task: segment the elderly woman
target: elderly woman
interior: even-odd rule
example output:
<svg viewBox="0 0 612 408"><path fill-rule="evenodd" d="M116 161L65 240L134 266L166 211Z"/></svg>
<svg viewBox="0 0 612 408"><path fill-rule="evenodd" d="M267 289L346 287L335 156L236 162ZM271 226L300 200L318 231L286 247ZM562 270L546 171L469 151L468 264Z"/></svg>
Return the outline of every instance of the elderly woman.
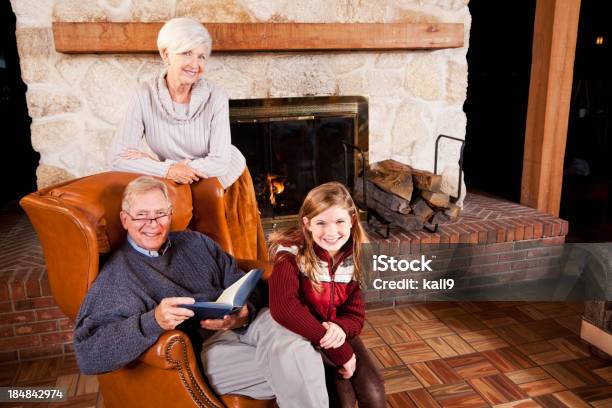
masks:
<svg viewBox="0 0 612 408"><path fill-rule="evenodd" d="M140 85L129 103L127 114L120 126L110 152L109 162L113 170L142 173L167 178L182 184L192 184L203 178L216 177L225 190L226 215L231 237L240 237L241 243L234 248L234 256L253 259L265 257L265 245L251 178L246 167L245 158L236 147L231 144L228 101L228 96L221 88L204 79L202 75L211 52L212 42L208 30L197 21L187 18L175 18L165 23L158 34L157 47L166 67L159 76ZM194 208L194 227L198 230L198 218L203 216ZM156 157L145 152L145 145L149 147Z"/></svg>

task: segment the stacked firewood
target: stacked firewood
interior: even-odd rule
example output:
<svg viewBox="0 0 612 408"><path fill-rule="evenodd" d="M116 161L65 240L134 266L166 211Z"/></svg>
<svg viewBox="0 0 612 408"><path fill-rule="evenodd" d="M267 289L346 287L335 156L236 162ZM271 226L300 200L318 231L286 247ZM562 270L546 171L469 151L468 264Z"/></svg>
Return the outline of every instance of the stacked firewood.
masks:
<svg viewBox="0 0 612 408"><path fill-rule="evenodd" d="M393 160L386 160L373 164L366 174L366 189L367 207L377 213L389 223L407 230L421 230L425 224L442 224L459 216L460 207L450 202L449 195L441 191L442 176L427 171L419 170ZM355 188L357 201L363 202L363 179L358 179Z"/></svg>

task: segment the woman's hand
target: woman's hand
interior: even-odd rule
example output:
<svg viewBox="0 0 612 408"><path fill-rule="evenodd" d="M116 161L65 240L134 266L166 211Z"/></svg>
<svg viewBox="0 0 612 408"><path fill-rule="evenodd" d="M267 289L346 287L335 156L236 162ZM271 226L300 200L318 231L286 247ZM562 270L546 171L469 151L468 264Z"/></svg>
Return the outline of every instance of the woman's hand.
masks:
<svg viewBox="0 0 612 408"><path fill-rule="evenodd" d="M161 327L165 330L172 330L181 323L194 315L194 312L188 309L180 307L181 304L193 304L195 300L189 297L168 297L170 298L165 298L154 308L154 315L155 319L159 325Z"/></svg>
<svg viewBox="0 0 612 408"><path fill-rule="evenodd" d="M180 184L190 184L199 180L197 171L189 166L187 165L190 161L188 158L178 163L173 164L169 169L166 175L166 178L170 179Z"/></svg>
<svg viewBox="0 0 612 408"><path fill-rule="evenodd" d="M346 335L342 328L336 324L331 322L323 322L322 325L327 331L323 338L322 338L320 342L320 346L325 349L333 348L337 348L341 346L344 342L346 338Z"/></svg>
<svg viewBox="0 0 612 408"><path fill-rule="evenodd" d="M142 158L148 158L152 160L159 161L157 158L144 152L140 151L136 149L125 149L121 154L120 152L120 157L124 159L131 160Z"/></svg>
<svg viewBox="0 0 612 408"><path fill-rule="evenodd" d="M203 329L214 330L228 330L238 328L244 326L248 322L249 312L248 307L245 305L238 313L224 316L223 319L208 319L199 321Z"/></svg>
<svg viewBox="0 0 612 408"><path fill-rule="evenodd" d="M339 373L343 376L344 379L350 379L353 375L355 371L356 367L356 357L354 353L351 358L344 364L342 368L339 369Z"/></svg>

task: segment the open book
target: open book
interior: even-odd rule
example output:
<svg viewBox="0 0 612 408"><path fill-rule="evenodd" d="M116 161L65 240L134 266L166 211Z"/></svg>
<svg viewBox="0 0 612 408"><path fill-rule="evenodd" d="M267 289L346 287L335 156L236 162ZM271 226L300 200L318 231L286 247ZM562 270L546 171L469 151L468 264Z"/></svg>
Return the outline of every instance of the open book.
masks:
<svg viewBox="0 0 612 408"><path fill-rule="evenodd" d="M222 318L226 315L239 312L262 276L263 271L260 269L252 269L241 278L223 291L223 292L215 302L197 302L193 304L181 305L180 306L191 310L195 312L194 318L201 320Z"/></svg>

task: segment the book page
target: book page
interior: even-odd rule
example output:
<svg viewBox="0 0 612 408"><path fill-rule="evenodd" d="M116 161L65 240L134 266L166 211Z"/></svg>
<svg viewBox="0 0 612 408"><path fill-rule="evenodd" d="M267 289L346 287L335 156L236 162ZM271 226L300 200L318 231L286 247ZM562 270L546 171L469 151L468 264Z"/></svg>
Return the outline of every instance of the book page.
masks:
<svg viewBox="0 0 612 408"><path fill-rule="evenodd" d="M224 291L219 297L216 302L230 305L234 305L235 297L241 287L256 270L251 270L241 278L226 289Z"/></svg>

